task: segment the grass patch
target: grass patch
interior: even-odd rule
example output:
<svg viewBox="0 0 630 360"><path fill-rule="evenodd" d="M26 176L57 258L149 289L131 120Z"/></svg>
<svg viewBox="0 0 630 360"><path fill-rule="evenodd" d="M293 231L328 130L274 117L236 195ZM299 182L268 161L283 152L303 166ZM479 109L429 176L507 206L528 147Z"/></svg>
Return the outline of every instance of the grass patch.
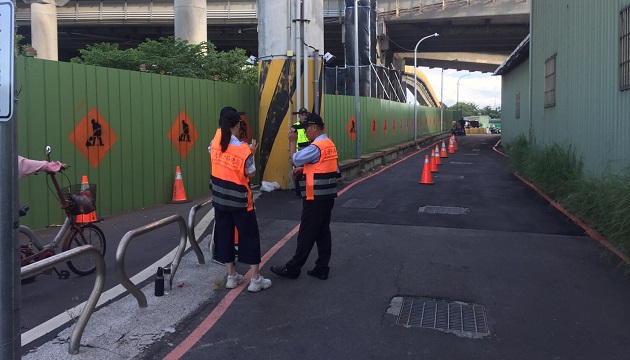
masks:
<svg viewBox="0 0 630 360"><path fill-rule="evenodd" d="M628 216L630 212L630 169L619 174L607 173L598 178L591 178L584 175L582 159L576 155L573 147L555 144L544 148L537 147L534 140L530 141L523 134L508 145L507 152L514 167L521 175L555 200L571 213L577 216L603 236L623 253L630 255L630 220ZM630 273L626 266L626 274Z"/></svg>

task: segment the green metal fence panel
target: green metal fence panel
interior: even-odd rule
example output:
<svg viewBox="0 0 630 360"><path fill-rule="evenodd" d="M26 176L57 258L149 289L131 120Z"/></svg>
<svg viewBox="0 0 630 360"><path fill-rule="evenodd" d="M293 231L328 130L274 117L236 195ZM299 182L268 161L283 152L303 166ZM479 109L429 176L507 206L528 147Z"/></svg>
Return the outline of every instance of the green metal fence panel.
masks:
<svg viewBox="0 0 630 360"><path fill-rule="evenodd" d="M193 79L188 79L152 74L18 57L17 89L21 89L18 113L18 151L20 155L34 159L43 159L43 149L47 144L53 148L52 157L72 165L63 178L64 185L79 184L83 175L88 176L90 182L97 184L97 215L101 217L164 203L171 199L176 165L181 167L187 198L209 194L209 157L207 148L218 126L218 113L223 106L232 105L245 112L257 137L258 91L256 87ZM20 181L19 203L31 204L31 212L20 221L35 228L62 223L64 215L59 204L46 185L46 176L30 176ZM196 134L187 153L181 152L182 147L178 138L183 114L187 117ZM87 145L94 133L92 118L102 126L102 140L109 142L100 147L97 138L94 146Z"/></svg>
<svg viewBox="0 0 630 360"><path fill-rule="evenodd" d="M361 151L362 155L414 140L413 105L372 98L360 98L360 133L362 147ZM354 117L355 110L354 106L355 100L354 96L331 95L325 95L323 117L327 127L327 132L336 144L340 161L356 158L356 138L353 139L350 122ZM418 130L418 137L439 132L440 128L440 108L417 106ZM451 129L453 121L461 117L461 112L445 110L443 114L443 122L442 129L447 132Z"/></svg>

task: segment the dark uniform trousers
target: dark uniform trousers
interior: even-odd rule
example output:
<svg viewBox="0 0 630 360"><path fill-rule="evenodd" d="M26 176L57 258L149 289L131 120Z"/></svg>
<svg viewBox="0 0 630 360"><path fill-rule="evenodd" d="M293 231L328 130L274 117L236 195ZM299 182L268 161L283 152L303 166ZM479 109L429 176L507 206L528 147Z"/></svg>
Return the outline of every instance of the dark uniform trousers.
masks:
<svg viewBox="0 0 630 360"><path fill-rule="evenodd" d="M334 204L334 197L333 199L303 200L303 207L301 217L301 223L297 239L297 247L294 257L285 265L292 271L298 271L306 262L314 244L317 244L318 254L318 258L315 263L316 267L320 267L327 268L331 257L331 233L330 229L331 215Z"/></svg>
<svg viewBox="0 0 630 360"><path fill-rule="evenodd" d="M215 208L215 243L217 254L216 259L222 263L235 262L234 235L234 228L237 228L239 235L239 262L250 265L260 264L261 260L260 238L255 210L247 211L226 211Z"/></svg>

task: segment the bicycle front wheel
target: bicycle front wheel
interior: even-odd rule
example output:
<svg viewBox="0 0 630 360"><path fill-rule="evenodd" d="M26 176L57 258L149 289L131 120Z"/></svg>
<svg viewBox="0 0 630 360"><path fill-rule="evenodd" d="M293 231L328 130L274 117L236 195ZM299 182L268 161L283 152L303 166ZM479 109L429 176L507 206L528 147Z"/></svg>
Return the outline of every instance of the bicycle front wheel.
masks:
<svg viewBox="0 0 630 360"><path fill-rule="evenodd" d="M63 250L64 251L84 245L92 245L104 256L106 249L106 244L105 237L101 229L95 225L91 224L86 224L81 227L81 233L75 230L71 234L64 243ZM83 255L70 259L66 263L70 270L76 274L82 276L92 274L96 269L96 265L90 255Z"/></svg>

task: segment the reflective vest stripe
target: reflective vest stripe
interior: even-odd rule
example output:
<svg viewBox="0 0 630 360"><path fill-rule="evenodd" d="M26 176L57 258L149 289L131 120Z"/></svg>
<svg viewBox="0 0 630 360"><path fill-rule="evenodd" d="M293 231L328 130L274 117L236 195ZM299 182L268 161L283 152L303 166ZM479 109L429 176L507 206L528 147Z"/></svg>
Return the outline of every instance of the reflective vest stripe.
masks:
<svg viewBox="0 0 630 360"><path fill-rule="evenodd" d="M246 159L252 154L249 148L245 143L237 146L229 145L225 152L221 152L220 141L220 130L218 130L211 147L211 159L212 171L211 178L212 182L213 204L216 208L228 211L233 210L253 210L253 199L248 178L245 174L245 167Z"/></svg>
<svg viewBox="0 0 630 360"><path fill-rule="evenodd" d="M300 185L302 194L307 200L334 198L337 196L336 186L337 182L337 161L338 155L334 143L329 139L317 140L312 145L317 146L320 150L320 158L318 162L314 164L305 164L304 169L305 179L300 181Z"/></svg>

